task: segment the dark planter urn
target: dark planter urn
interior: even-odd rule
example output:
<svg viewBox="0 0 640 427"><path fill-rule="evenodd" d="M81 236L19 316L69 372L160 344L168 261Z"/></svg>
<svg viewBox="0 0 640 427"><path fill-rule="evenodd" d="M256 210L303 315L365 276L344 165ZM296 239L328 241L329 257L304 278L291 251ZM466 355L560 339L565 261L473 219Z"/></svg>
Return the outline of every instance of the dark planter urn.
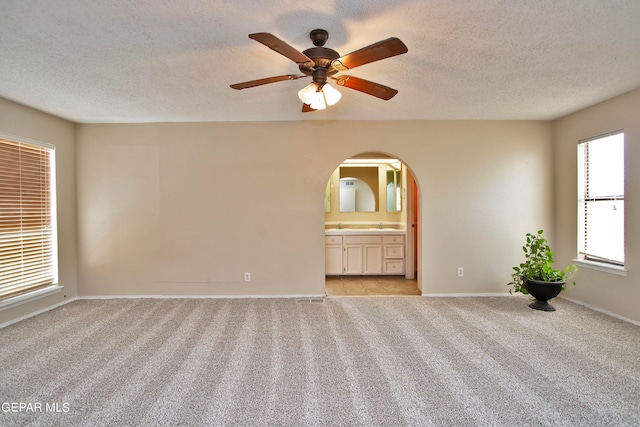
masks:
<svg viewBox="0 0 640 427"><path fill-rule="evenodd" d="M555 311L556 309L551 305L547 301L559 295L563 288L566 282L565 281L553 282L547 282L535 280L527 280L525 283L525 287L529 293L531 295L537 300L529 305L529 307L535 309L545 311Z"/></svg>

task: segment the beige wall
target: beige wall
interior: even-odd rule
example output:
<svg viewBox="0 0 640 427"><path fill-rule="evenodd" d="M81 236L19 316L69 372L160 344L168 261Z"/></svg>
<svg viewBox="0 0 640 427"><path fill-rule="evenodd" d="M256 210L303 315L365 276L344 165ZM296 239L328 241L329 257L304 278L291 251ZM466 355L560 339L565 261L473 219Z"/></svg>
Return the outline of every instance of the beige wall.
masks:
<svg viewBox="0 0 640 427"><path fill-rule="evenodd" d="M410 168L419 184L421 200L421 260L418 274L425 294L505 292L512 265L520 261L520 249L525 232L551 227L553 210L552 124L545 122L410 122L311 122L139 124L91 124L77 125L78 264L81 295L320 295L324 293L324 220L323 201L327 180L342 160L363 152L377 151L398 157ZM465 277L456 278L456 266L465 267ZM252 272L252 282L243 282L243 272Z"/></svg>
<svg viewBox="0 0 640 427"><path fill-rule="evenodd" d="M58 230L59 282L64 288L60 293L12 308L0 312L0 324L29 314L53 305L58 304L77 296L76 257L76 231L74 126L75 124L1 98L0 99L0 133L56 145L56 169Z"/></svg>
<svg viewBox="0 0 640 427"><path fill-rule="evenodd" d="M529 231L544 227L557 248L559 264L565 264L575 256L575 143L580 139L621 128L625 130L627 150L627 188L636 188L639 179L632 166L639 160L635 142L640 132L632 117L640 103L639 90L564 118L553 124L542 122L333 122L160 124L122 125L77 125L79 277L81 295L314 295L323 293L323 200L325 184L340 161L364 151L378 151L396 156L408 165L420 185L421 219L419 279L425 294L504 292L511 266L519 262L522 236ZM60 259L60 282L66 289L61 293L0 313L0 323L61 302L77 295L76 261L74 124L5 100L0 100L0 132L51 143L57 146ZM627 200L627 278L582 268L568 296L638 321L637 312L630 301L639 296L632 273L638 262L637 200ZM309 132L344 135L342 141L308 140ZM455 267L465 267L465 278L455 278ZM253 273L250 284L241 280L244 271ZM550 167L554 152L558 159L556 171ZM553 171L557 178L554 202ZM553 152L553 131L558 144Z"/></svg>
<svg viewBox="0 0 640 427"><path fill-rule="evenodd" d="M640 265L640 221L640 201L636 196L640 187L640 177L637 166L640 162L640 90L636 90L566 117L556 122L555 130L556 150L556 223L558 242L558 260L563 263L568 263L576 256L577 240L577 208L576 204L577 172L577 144L579 140L622 129L625 135L625 265L629 274L624 277L584 268L579 271L576 277L577 286L567 293L567 296L640 322L640 311L637 306L640 299L640 281L636 272Z"/></svg>
<svg viewBox="0 0 640 427"><path fill-rule="evenodd" d="M559 264L569 263L576 252L576 141L621 128L626 138L626 186L628 197L640 184L634 165L638 164L640 89L553 122L479 122L475 121L399 122L295 122L78 125L0 98L0 133L56 144L60 279L65 291L0 313L0 324L77 296L124 295L316 295L324 293L323 200L327 179L343 160L363 152L378 151L400 158L417 178L420 194L420 246L419 279L425 294L505 292L512 266L520 262L523 234L543 227L557 251ZM640 322L635 303L640 297L637 279L640 201L626 198L626 278L583 268L577 275L578 286L569 290L568 296ZM457 266L465 267L465 277L455 277ZM252 283L243 282L243 272L252 272Z"/></svg>

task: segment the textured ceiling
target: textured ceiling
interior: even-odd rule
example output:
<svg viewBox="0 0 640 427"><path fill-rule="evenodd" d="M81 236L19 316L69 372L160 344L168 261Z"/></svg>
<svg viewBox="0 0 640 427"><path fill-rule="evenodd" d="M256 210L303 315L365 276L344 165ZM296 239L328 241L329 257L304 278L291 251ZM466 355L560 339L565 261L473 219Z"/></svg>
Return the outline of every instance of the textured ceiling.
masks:
<svg viewBox="0 0 640 427"><path fill-rule="evenodd" d="M365 0L304 2L288 0L263 1L257 0L0 0L0 96L78 122L103 122L332 120L512 119L553 119L640 86L640 0ZM326 46L345 54L394 35L407 45L409 53L352 69L348 74L399 89L399 95L387 102L344 87L342 101L324 111L302 113L297 91L307 84L306 80L285 81L239 91L228 88L230 84L277 75L299 73L295 63L247 37L249 33L270 32L301 51L312 46L307 34L316 27L330 31Z"/></svg>

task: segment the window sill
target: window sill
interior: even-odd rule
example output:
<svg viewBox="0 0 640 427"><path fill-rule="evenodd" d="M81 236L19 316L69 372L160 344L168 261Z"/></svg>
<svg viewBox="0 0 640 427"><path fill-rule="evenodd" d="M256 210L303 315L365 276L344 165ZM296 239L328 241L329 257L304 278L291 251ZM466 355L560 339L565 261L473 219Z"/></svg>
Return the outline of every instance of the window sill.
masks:
<svg viewBox="0 0 640 427"><path fill-rule="evenodd" d="M0 301L0 311L6 310L19 305L26 303L60 292L63 288L63 286L57 285L53 285L45 288L40 289Z"/></svg>
<svg viewBox="0 0 640 427"><path fill-rule="evenodd" d="M599 271L616 275L623 276L627 276L627 271L624 267L591 261L575 259L573 261L576 265L580 267Z"/></svg>

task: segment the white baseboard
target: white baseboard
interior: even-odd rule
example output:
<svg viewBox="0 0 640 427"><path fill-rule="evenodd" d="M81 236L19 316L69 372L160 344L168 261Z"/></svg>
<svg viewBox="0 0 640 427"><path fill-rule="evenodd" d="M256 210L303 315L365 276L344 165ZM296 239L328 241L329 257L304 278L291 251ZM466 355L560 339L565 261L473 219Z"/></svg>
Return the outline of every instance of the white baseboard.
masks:
<svg viewBox="0 0 640 427"><path fill-rule="evenodd" d="M493 297L498 296L505 297L515 296L507 293L440 293L422 294L423 297L438 297L436 298L443 297Z"/></svg>
<svg viewBox="0 0 640 427"><path fill-rule="evenodd" d="M617 314L601 308L575 299L560 295L559 298L567 300L574 303L602 313L621 320L640 326L640 322L633 320Z"/></svg>
<svg viewBox="0 0 640 427"><path fill-rule="evenodd" d="M45 308L28 314L11 320L7 322L0 324L0 329L13 324L19 322L46 312L64 305L69 303L78 299L77 297L76 297Z"/></svg>
<svg viewBox="0 0 640 427"><path fill-rule="evenodd" d="M268 298L277 299L312 298L324 298L325 294L292 294L290 295L114 295L92 296L80 296L76 299L83 300L130 299L270 299Z"/></svg>

